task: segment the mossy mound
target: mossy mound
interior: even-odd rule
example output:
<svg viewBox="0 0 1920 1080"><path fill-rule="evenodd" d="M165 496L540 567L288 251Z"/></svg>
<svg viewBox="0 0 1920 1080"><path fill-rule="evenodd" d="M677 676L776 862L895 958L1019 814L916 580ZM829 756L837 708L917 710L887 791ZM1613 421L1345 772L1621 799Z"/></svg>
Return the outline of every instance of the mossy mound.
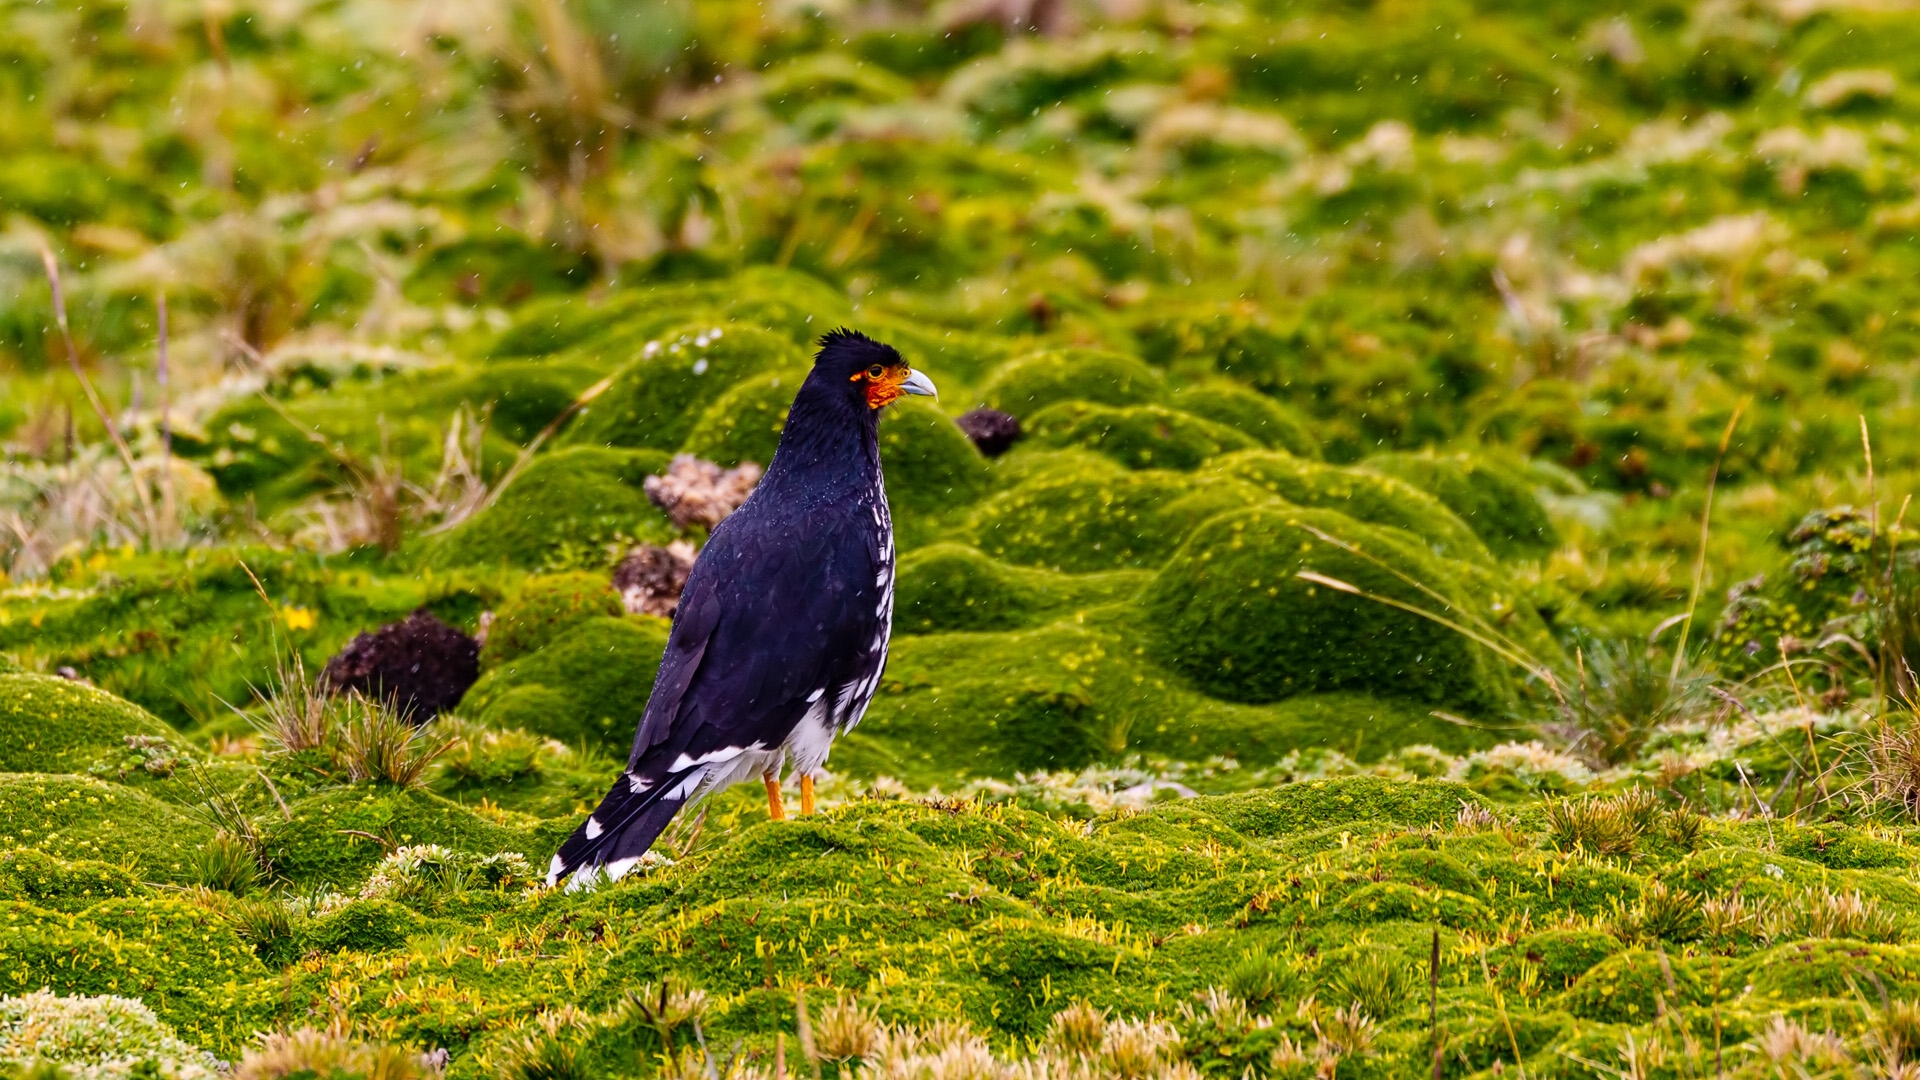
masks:
<svg viewBox="0 0 1920 1080"><path fill-rule="evenodd" d="M487 507L426 546L425 558L433 567L502 566L544 571L612 567L635 543L667 543L678 533L666 515L645 496L644 479L664 471L671 455L653 450L635 451L582 446L560 449L539 455Z"/></svg>
<svg viewBox="0 0 1920 1080"><path fill-rule="evenodd" d="M1460 571L1390 531L1372 527L1327 510L1270 506L1221 515L1202 525L1142 596L1155 656L1208 692L1232 701L1263 702L1311 691L1355 690L1477 709L1499 709L1510 696L1509 681L1492 656L1458 632L1402 610L1297 577L1302 572L1314 572L1421 609L1441 603L1402 580L1404 574L1444 597L1448 607L1480 619L1505 619L1515 601L1472 596L1462 585ZM1338 538L1365 552L1360 557L1319 539L1314 531Z"/></svg>
<svg viewBox="0 0 1920 1080"><path fill-rule="evenodd" d="M1452 455L1393 453L1369 457L1361 464L1367 469L1396 477L1435 497L1472 529L1496 556L1502 559L1539 558L1558 545L1557 532L1524 473L1482 456L1467 454Z"/></svg>
<svg viewBox="0 0 1920 1080"><path fill-rule="evenodd" d="M1074 401L1057 403L1034 414L1026 426L1026 434L1045 446L1082 446L1103 454L1131 468L1193 469L1216 455L1263 445L1236 429L1195 415L1157 405L1113 407Z"/></svg>
<svg viewBox="0 0 1920 1080"><path fill-rule="evenodd" d="M1781 661L1780 642L1807 641L1838 633L1871 645L1879 640L1870 598L1877 586L1871 578L1896 557L1884 533L1876 537L1870 512L1840 505L1806 514L1784 538L1788 556L1784 568L1733 585L1715 633L1714 658L1730 672L1753 673ZM1896 574L1903 588L1911 589L1916 571L1911 551L1900 553Z"/></svg>
<svg viewBox="0 0 1920 1080"><path fill-rule="evenodd" d="M1111 406L1158 403L1167 395L1163 376L1147 365L1124 354L1072 348L1045 350L1010 359L995 370L979 392L982 403L1027 421L1052 404L1076 400Z"/></svg>
<svg viewBox="0 0 1920 1080"><path fill-rule="evenodd" d="M126 897L145 891L144 887L125 866L90 860L65 861L35 848L17 848L0 854L0 901L17 901L54 911L78 911L107 898Z"/></svg>
<svg viewBox="0 0 1920 1080"><path fill-rule="evenodd" d="M481 654L481 662L488 668L540 649L571 628L594 617L620 617L625 611L608 578L601 574L577 573L534 576L524 581L517 592L498 610Z"/></svg>
<svg viewBox="0 0 1920 1080"><path fill-rule="evenodd" d="M570 349L580 355L616 355L622 346L636 352L650 339L693 318L710 315L716 322L735 321L777 332L804 346L844 319L847 309L845 297L819 280L799 272L768 266L749 267L727 280L687 281L622 290L595 304L571 294L526 304L492 343L488 354L495 359L543 356Z"/></svg>
<svg viewBox="0 0 1920 1080"><path fill-rule="evenodd" d="M228 703L245 703L290 648L299 652L308 671L316 672L357 632L399 620L423 606L454 625L473 630L479 612L499 601L501 583L487 570L426 574L390 567L371 570L353 560L263 549L194 550L105 558L65 579L65 588L0 604L0 648L33 656L45 667L71 666L93 682L159 716L178 730L234 717ZM254 578L272 599L263 602Z"/></svg>
<svg viewBox="0 0 1920 1080"><path fill-rule="evenodd" d="M896 590L894 621L895 633L911 634L966 631L977 632L1005 630L1032 625L1052 613L1112 602L1129 596L1143 585L1147 576L1133 571L1088 575L1068 575L1017 567L997 562L972 547L949 542L924 547L902 557Z"/></svg>
<svg viewBox="0 0 1920 1080"><path fill-rule="evenodd" d="M1171 399L1171 403L1181 410L1232 428L1250 437L1263 447L1285 451L1299 457L1314 459L1320 458L1319 446L1308 426L1291 412L1272 398L1228 381L1209 381L1197 385L1180 388Z"/></svg>
<svg viewBox="0 0 1920 1080"><path fill-rule="evenodd" d="M702 412L680 450L731 469L747 460L765 467L772 459L794 398L807 373L803 368L793 368L751 376L725 392Z"/></svg>
<svg viewBox="0 0 1920 1080"><path fill-rule="evenodd" d="M562 437L564 444L675 450L685 442L705 408L741 381L767 371L806 370L809 358L789 339L755 327L737 324L694 323L668 330L646 345L639 357L621 371L607 389L574 416Z"/></svg>
<svg viewBox="0 0 1920 1080"><path fill-rule="evenodd" d="M418 482L432 478L441 465L448 427L457 412L488 419L477 465L488 480L497 477L514 458L520 446L557 418L596 377L594 370L574 364L515 364L480 367L458 364L388 376L324 381L324 392L290 393L276 388L287 400L247 397L229 403L206 420L206 440L182 440L181 451L201 461L228 497L251 496L262 515L269 515L302 498L339 489L378 459L390 463Z"/></svg>
<svg viewBox="0 0 1920 1080"><path fill-rule="evenodd" d="M482 854L515 851L543 861L551 845L526 829L503 825L451 801L429 793L375 784L361 784L324 790L290 802L286 816L275 814L262 821L266 852L276 872L297 885L345 887L361 882L389 851L405 845L436 844L443 847Z"/></svg>
<svg viewBox="0 0 1920 1080"><path fill-rule="evenodd" d="M469 691L463 703L464 713L500 729L518 728L559 740L571 746L590 747L622 761L627 755L666 646L668 622L652 617L611 617L596 615L581 619L537 649L505 660L488 670Z"/></svg>
<svg viewBox="0 0 1920 1080"><path fill-rule="evenodd" d="M1319 463L1285 454L1253 451L1225 456L1211 465L1216 474L1249 482L1299 506L1329 509L1358 521L1402 530L1426 544L1438 555L1490 564L1492 555L1477 535L1438 499L1408 483L1382 474Z"/></svg>
<svg viewBox="0 0 1920 1080"><path fill-rule="evenodd" d="M965 534L986 554L1015 563L1074 572L1155 567L1165 561L1195 525L1214 514L1269 500L1266 493L1251 484L1218 476L1196 476L1165 470L1128 470L1109 459L1085 453L1067 453L1045 463L1012 486L984 500L974 513Z"/></svg>
<svg viewBox="0 0 1920 1080"><path fill-rule="evenodd" d="M31 848L63 860L90 860L129 868L144 880L175 882L186 879L188 854L209 841L214 830L176 806L132 788L79 777L41 774L0 774L0 848Z"/></svg>
<svg viewBox="0 0 1920 1080"><path fill-rule="evenodd" d="M1250 764L1272 763L1295 750L1325 748L1370 761L1392 751L1404 740L1423 740L1461 752L1492 741L1488 735L1432 717L1430 703L1354 693L1304 694L1271 704L1242 704L1196 693L1184 677L1158 666L1137 638L1138 610L1124 603L1031 629L991 634L937 634L896 638L886 677L864 720L834 761L862 774L889 772L925 784L954 773L1001 778L1036 769L1072 769L1146 752L1190 761L1225 755Z"/></svg>
<svg viewBox="0 0 1920 1080"><path fill-rule="evenodd" d="M931 403L907 398L886 407L879 427L881 456L890 507L902 515L929 514L970 504L984 493L990 482L988 464L975 446L945 413Z"/></svg>
<svg viewBox="0 0 1920 1080"><path fill-rule="evenodd" d="M66 679L32 674L0 675L0 772L84 773L96 762L125 753L129 739L165 740L178 737L166 725L141 708L104 691Z"/></svg>

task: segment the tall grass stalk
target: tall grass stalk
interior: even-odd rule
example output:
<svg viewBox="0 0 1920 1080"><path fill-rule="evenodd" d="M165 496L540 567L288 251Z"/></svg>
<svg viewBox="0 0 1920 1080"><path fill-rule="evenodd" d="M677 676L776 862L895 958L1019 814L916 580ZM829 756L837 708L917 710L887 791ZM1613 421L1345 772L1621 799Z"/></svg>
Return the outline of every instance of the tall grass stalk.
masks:
<svg viewBox="0 0 1920 1080"><path fill-rule="evenodd" d="M1735 409L1722 435L1706 487L1700 525L1700 535L1692 577L1688 606L1681 624L1679 640L1675 648L1669 678L1679 679L1692 624L1704 585L1712 507L1718 476L1737 426L1751 398L1742 399Z"/></svg>

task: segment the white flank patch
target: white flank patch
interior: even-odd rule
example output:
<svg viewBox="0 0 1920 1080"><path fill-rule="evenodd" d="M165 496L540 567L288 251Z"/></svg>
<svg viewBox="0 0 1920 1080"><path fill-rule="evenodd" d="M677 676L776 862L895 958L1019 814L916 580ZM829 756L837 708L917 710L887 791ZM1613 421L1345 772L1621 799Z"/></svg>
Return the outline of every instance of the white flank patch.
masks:
<svg viewBox="0 0 1920 1080"><path fill-rule="evenodd" d="M702 782L708 778L710 772L709 768L699 768L692 771L663 797L669 800L687 800L699 788Z"/></svg>
<svg viewBox="0 0 1920 1080"><path fill-rule="evenodd" d="M727 747L716 750L697 758L693 758L684 753L678 756L670 767L668 771L677 773L701 765L728 761L751 749L761 749L760 744L756 743L746 747Z"/></svg>
<svg viewBox="0 0 1920 1080"><path fill-rule="evenodd" d="M608 881L616 881L626 874L640 861L638 856L634 856L607 863L605 869Z"/></svg>

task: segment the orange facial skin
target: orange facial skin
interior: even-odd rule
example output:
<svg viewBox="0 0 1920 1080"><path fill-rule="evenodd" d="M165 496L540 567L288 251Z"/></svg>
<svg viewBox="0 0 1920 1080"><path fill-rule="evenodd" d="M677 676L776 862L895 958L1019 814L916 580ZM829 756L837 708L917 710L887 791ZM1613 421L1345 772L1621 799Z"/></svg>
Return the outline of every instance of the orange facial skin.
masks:
<svg viewBox="0 0 1920 1080"><path fill-rule="evenodd" d="M853 376L852 381L864 381L867 402L870 408L878 410L908 393L901 387L912 371L906 364L889 366L876 365Z"/></svg>

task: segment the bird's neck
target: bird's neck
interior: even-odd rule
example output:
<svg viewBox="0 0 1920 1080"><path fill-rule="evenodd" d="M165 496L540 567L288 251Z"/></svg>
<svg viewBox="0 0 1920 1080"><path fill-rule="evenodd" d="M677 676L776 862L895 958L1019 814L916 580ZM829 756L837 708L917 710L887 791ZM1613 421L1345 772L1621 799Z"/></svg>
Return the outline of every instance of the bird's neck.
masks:
<svg viewBox="0 0 1920 1080"><path fill-rule="evenodd" d="M803 393L794 402L775 454L760 487L783 488L790 484L802 484L814 492L843 488L861 493L876 485L879 475L877 412L846 401Z"/></svg>

